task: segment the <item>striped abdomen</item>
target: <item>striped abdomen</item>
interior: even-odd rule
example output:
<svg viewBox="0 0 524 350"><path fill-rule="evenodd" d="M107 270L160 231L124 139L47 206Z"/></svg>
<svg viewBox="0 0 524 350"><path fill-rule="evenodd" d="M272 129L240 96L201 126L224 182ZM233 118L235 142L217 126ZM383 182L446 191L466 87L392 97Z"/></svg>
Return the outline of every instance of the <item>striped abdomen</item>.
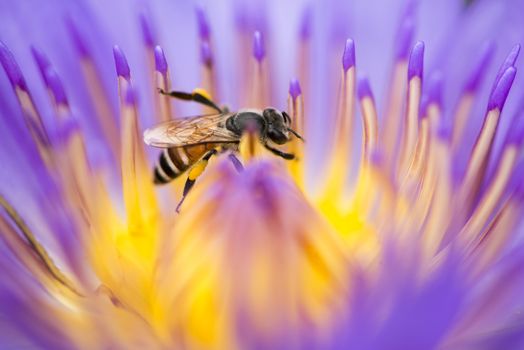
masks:
<svg viewBox="0 0 524 350"><path fill-rule="evenodd" d="M167 148L162 151L154 171L154 184L165 184L176 178L187 170L207 152L217 147L217 144L210 143L206 144L192 145L180 147Z"/></svg>

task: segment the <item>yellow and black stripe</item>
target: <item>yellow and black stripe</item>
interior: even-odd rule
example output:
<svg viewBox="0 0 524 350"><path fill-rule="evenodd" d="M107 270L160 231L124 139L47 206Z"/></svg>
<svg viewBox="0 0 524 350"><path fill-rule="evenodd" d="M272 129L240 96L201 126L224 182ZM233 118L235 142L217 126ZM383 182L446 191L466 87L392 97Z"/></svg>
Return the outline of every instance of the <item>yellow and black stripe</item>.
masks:
<svg viewBox="0 0 524 350"><path fill-rule="evenodd" d="M216 145L210 144L202 144L198 145L194 145L181 147L176 147L164 149L160 155L159 160L154 170L154 184L164 184L168 183L179 176L187 170L208 152L216 147Z"/></svg>

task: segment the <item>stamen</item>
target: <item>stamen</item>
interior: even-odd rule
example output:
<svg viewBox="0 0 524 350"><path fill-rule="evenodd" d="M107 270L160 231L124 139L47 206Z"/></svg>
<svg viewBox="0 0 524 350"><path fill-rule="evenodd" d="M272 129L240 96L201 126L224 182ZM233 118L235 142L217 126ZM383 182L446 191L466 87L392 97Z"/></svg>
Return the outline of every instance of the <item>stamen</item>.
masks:
<svg viewBox="0 0 524 350"><path fill-rule="evenodd" d="M464 92L459 101L453 118L454 122L452 142L452 150L457 150L460 146L466 125L473 106L474 98L481 83L486 73L494 53L494 43L487 43L481 52L478 60L471 72L469 77L466 81Z"/></svg>
<svg viewBox="0 0 524 350"><path fill-rule="evenodd" d="M331 158L328 163L328 178L326 182L328 187L324 193L331 195L335 193L341 194L341 190L346 182L347 174L349 169L348 164L351 163L350 156L352 152L353 128L356 77L355 58L355 46L352 39L347 39L342 57L342 67L340 88L338 109L334 126L334 136L332 146Z"/></svg>
<svg viewBox="0 0 524 350"><path fill-rule="evenodd" d="M22 109L25 122L39 150L42 157L46 162L49 165L51 161L47 153L47 149L49 146L49 138L39 113L28 90L26 83L21 71L12 54L2 41L0 41L0 63L3 67L6 74L11 83L14 92Z"/></svg>
<svg viewBox="0 0 524 350"><path fill-rule="evenodd" d="M509 67L505 71L501 77L498 81L491 94L488 105L488 111L497 109L497 110L501 111L504 105L514 80L516 73L516 67Z"/></svg>
<svg viewBox="0 0 524 350"><path fill-rule="evenodd" d="M253 39L253 55L254 59L253 68L254 72L253 77L251 94L250 99L250 106L257 108L265 108L268 104L268 82L265 55L265 48L262 35L259 31L255 31Z"/></svg>
<svg viewBox="0 0 524 350"><path fill-rule="evenodd" d="M406 60L409 56L412 41L413 41L414 32L415 28L414 23L412 19L408 18L402 24L400 28L396 47L395 48L395 56L398 61Z"/></svg>
<svg viewBox="0 0 524 350"><path fill-rule="evenodd" d="M256 60L260 63L265 57L265 47L263 42L262 35L258 30L254 34L253 55Z"/></svg>
<svg viewBox="0 0 524 350"><path fill-rule="evenodd" d="M300 36L297 60L298 73L299 77L303 84L304 90L303 92L305 96L308 96L308 91L310 84L310 64L311 36L311 30L312 24L313 9L311 5L305 7L303 11L302 17L300 25L300 30L299 34Z"/></svg>
<svg viewBox="0 0 524 350"><path fill-rule="evenodd" d="M128 228L131 235L140 235L146 232L152 232L158 214L156 201L150 172L150 168L146 160L142 139L141 140L136 104L136 91L130 86L126 86L125 97L123 102L121 111L122 125L121 148L122 152L121 159L122 181L124 201L127 215Z"/></svg>
<svg viewBox="0 0 524 350"><path fill-rule="evenodd" d="M419 215L422 220L426 219L423 249L424 249L424 256L430 257L435 255L438 250L446 232L451 222L452 195L451 168L449 141L450 136L447 127L440 121L439 130L433 130L429 138L429 144L425 152L430 153L426 166L431 170L427 171L425 176L422 190L419 196L420 203L424 211Z"/></svg>
<svg viewBox="0 0 524 350"><path fill-rule="evenodd" d="M495 46L493 42L489 42L484 45L481 51L479 56L470 73L469 77L466 81L466 84L464 88L466 92L473 92L477 91L482 81L485 76L488 67L491 62L495 50Z"/></svg>
<svg viewBox="0 0 524 350"><path fill-rule="evenodd" d="M288 110L291 117L291 128L296 131L300 135L304 135L304 102L299 81L295 79L290 80L288 103ZM301 139L299 141L295 136L289 146L290 153L294 154L299 161L293 161L289 164L291 172L300 185L302 185L304 164L303 160L304 150L304 144Z"/></svg>
<svg viewBox="0 0 524 350"><path fill-rule="evenodd" d="M440 71L436 71L431 74L428 80L427 91L423 102L421 105L421 110L420 117L427 116L431 121L432 126L434 131L439 124L440 109L442 108L442 103L443 77Z"/></svg>
<svg viewBox="0 0 524 350"><path fill-rule="evenodd" d="M303 10L301 19L300 24L300 29L299 33L302 40L307 40L311 37L311 33L313 10L311 3L310 5L306 5L306 6Z"/></svg>
<svg viewBox="0 0 524 350"><path fill-rule="evenodd" d="M403 140L403 145L401 155L401 161L400 165L401 177L410 167L417 140L418 134L419 107L420 103L422 87L423 64L424 46L424 42L417 42L413 48L410 57L408 69L408 91L407 110L405 120L405 124Z"/></svg>
<svg viewBox="0 0 524 350"><path fill-rule="evenodd" d="M77 296L81 295L76 286L76 281L72 281L62 273L43 246L39 243L30 229L19 214L3 196L0 196L0 207L5 211L5 215L0 215L0 231L6 245L16 256L25 267L41 282L45 281L49 278L53 283L57 283L53 289L58 287L61 292L65 291L63 287ZM49 284L43 283L46 288L52 287Z"/></svg>
<svg viewBox="0 0 524 350"><path fill-rule="evenodd" d="M402 119L402 110L405 100L406 81L407 63L414 34L415 26L412 18L413 6L408 5L397 34L398 40L395 49L395 56L396 60L391 75L391 81L387 99L384 122L384 126L381 130L382 150L383 148L386 169L392 169L396 163L397 153L400 143L399 143L401 131Z"/></svg>
<svg viewBox="0 0 524 350"><path fill-rule="evenodd" d="M153 33L151 26L151 24L148 18L145 14L141 14L139 17L140 25L142 33L142 36L145 46L151 49L154 47L155 41Z"/></svg>
<svg viewBox="0 0 524 350"><path fill-rule="evenodd" d="M196 7L196 13L198 25L198 29L199 35L201 40L206 41L210 40L210 28L209 23L204 11L201 7Z"/></svg>
<svg viewBox="0 0 524 350"><path fill-rule="evenodd" d="M69 115L68 101L62 84L56 72L52 67L49 61L45 55L34 47L31 47L33 57L39 68L43 80L46 86L51 101L55 108L56 114L59 118L63 118Z"/></svg>
<svg viewBox="0 0 524 350"><path fill-rule="evenodd" d="M492 93L496 88L499 82L500 81L507 70L509 68L514 66L520 52L521 46L517 43L512 49L499 69L492 87Z"/></svg>
<svg viewBox="0 0 524 350"><path fill-rule="evenodd" d="M438 133L442 128L441 114L442 102L442 74L438 71L431 74L428 80L427 92L422 99L421 108L418 137L415 152L408 171L409 175L421 180L424 173L424 170L427 166L429 143L430 134Z"/></svg>
<svg viewBox="0 0 524 350"><path fill-rule="evenodd" d="M94 61L90 54L85 41L75 24L71 19L66 19L66 23L69 29L69 32L80 57L80 63L84 79L95 108L99 123L106 141L115 159L119 159L119 149L117 120L111 116L117 115L116 111L114 111L108 98L109 95L106 90Z"/></svg>
<svg viewBox="0 0 524 350"><path fill-rule="evenodd" d="M54 101L59 117L64 117L70 113L68 113L69 107L68 109L69 104L61 81L56 72L52 67L48 67L44 74L45 79L47 86L53 97Z"/></svg>
<svg viewBox="0 0 524 350"><path fill-rule="evenodd" d="M479 238L478 235L489 220L490 216L500 202L513 172L514 167L518 158L520 145L522 138L522 126L518 138L513 139L520 142L510 142L503 152L496 173L492 179L482 198L466 224L460 232L459 237L466 244L471 244L475 238ZM504 74L500 81L504 80Z"/></svg>
<svg viewBox="0 0 524 350"><path fill-rule="evenodd" d="M113 54L115 62L116 72L118 76L123 78L128 81L130 80L130 71L129 66L127 62L127 60L123 52L119 47L120 46L115 45L113 48Z"/></svg>
<svg viewBox="0 0 524 350"><path fill-rule="evenodd" d="M90 56L88 47L86 42L84 38L80 33L72 18L66 18L66 26L68 27L68 31L71 36L74 45L78 53L82 59L87 57Z"/></svg>
<svg viewBox="0 0 524 350"><path fill-rule="evenodd" d="M170 91L171 86L170 81L167 61L165 57L164 52L160 46L156 46L154 50L156 75L155 73L156 81L155 102L158 120L161 122L170 120L172 117L172 109L171 102L169 97L163 94L158 93L159 89L163 91Z"/></svg>
<svg viewBox="0 0 524 350"><path fill-rule="evenodd" d="M363 140L362 161L367 163L371 155L376 148L377 144L378 123L377 118L377 113L373 96L368 78L363 76L358 83L358 97L359 97L362 114L363 128Z"/></svg>
<svg viewBox="0 0 524 350"><path fill-rule="evenodd" d="M37 64L38 67L45 84L47 85L47 83L45 75L47 68L51 66L49 61L47 57L40 51L34 47L32 45L31 47L31 51L34 59Z"/></svg>
<svg viewBox="0 0 524 350"><path fill-rule="evenodd" d="M91 170L88 163L83 136L79 126L75 119L69 115L63 118L59 122L57 138L54 143L54 154L60 167L61 180L66 184L64 187L66 194L71 202L76 204L79 212L78 223L84 223L88 226L96 224L94 212L100 203L94 204L92 199L97 197L93 194L98 189ZM63 109L68 111L68 107Z"/></svg>
<svg viewBox="0 0 524 350"><path fill-rule="evenodd" d="M202 42L201 45L201 58L202 62L205 66L210 67L213 65L213 57L209 42Z"/></svg>
<svg viewBox="0 0 524 350"><path fill-rule="evenodd" d="M347 39L342 59L342 65L343 69L342 73L341 94L340 107L338 113L338 117L336 122L337 132L335 144L341 148L349 147L349 142L352 135L352 130L354 107L355 81L356 81L355 66L355 46L352 39ZM344 152L349 153L349 150L344 149Z"/></svg>
<svg viewBox="0 0 524 350"><path fill-rule="evenodd" d="M510 241L511 235L515 235L515 228L521 220L521 203L524 187L521 181L521 176L524 163L520 162L515 168L512 178L507 186L512 193L486 227L486 228L470 245L472 252L478 254L478 261L474 263L476 272L481 273L485 268L489 267L492 262L500 256L499 253L507 246ZM521 118L520 125L523 125Z"/></svg>
<svg viewBox="0 0 524 350"><path fill-rule="evenodd" d="M196 11L200 41L200 51L202 66L202 80L201 87L207 91L208 91L212 99L217 98L217 92L216 73L214 68L212 43L210 26L207 18L202 8L198 7L197 6ZM204 107L204 113L216 113L212 108Z"/></svg>
<svg viewBox="0 0 524 350"><path fill-rule="evenodd" d="M301 87L297 79L292 79L290 82L288 104L288 109L291 115L291 128L301 135L305 135L304 118L304 103L302 95ZM299 143L302 144L302 142Z"/></svg>
<svg viewBox="0 0 524 350"><path fill-rule="evenodd" d="M501 112L514 80L516 73L514 66L506 69L492 93L489 100L488 108L483 125L472 152L461 189L460 197L465 213L469 212L468 208L472 206L476 195L481 185L484 176L495 135L498 125Z"/></svg>

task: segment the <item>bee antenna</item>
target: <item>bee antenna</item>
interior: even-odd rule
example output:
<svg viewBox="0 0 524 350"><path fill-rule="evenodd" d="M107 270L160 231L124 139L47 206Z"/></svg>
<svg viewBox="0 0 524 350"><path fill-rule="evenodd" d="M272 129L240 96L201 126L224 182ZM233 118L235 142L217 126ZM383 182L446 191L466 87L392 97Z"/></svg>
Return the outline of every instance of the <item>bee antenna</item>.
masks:
<svg viewBox="0 0 524 350"><path fill-rule="evenodd" d="M305 141L302 136L292 129L291 128L287 128L287 130L293 134L295 136L304 142L305 142Z"/></svg>

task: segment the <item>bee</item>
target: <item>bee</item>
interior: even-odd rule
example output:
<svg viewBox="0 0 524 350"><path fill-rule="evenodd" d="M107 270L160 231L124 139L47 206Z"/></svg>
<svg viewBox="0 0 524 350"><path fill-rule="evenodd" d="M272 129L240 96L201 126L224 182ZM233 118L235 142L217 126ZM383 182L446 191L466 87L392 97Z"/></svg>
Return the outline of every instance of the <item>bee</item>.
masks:
<svg viewBox="0 0 524 350"><path fill-rule="evenodd" d="M291 134L302 140L300 135L291 128L291 118L286 112L269 107L262 110L254 109L243 109L236 112L231 112L221 109L210 99L205 91L198 89L190 93L174 91L168 93L160 89L160 93L176 98L198 102L213 109L218 113L174 120L163 123L146 130L144 134L144 142L152 147L164 148L154 169L154 183L159 185L168 183L189 170L188 177L185 184L181 201L177 207L177 211L198 177L205 169L210 158L220 152L230 151L237 152L242 135L248 128L258 134L261 144L268 150L278 156L288 160L294 159L294 155L280 150L272 145L283 145L291 140ZM240 162L233 155L231 159L237 168L241 167Z"/></svg>

